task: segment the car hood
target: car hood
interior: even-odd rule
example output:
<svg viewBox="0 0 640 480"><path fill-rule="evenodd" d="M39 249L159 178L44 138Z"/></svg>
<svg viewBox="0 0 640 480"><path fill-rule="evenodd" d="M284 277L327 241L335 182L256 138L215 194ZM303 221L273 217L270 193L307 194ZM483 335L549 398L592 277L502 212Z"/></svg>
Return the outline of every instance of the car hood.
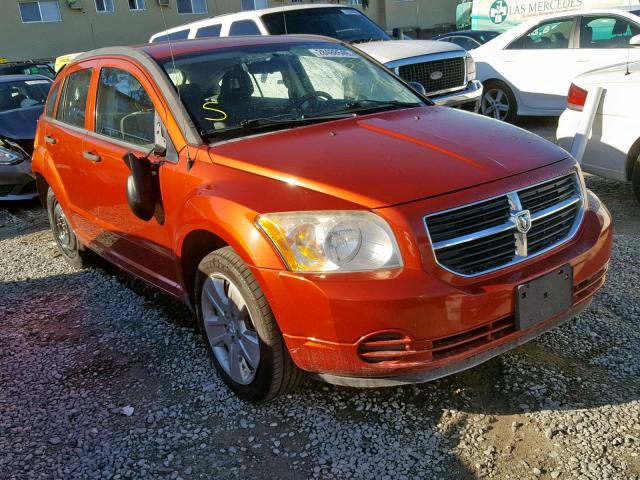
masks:
<svg viewBox="0 0 640 480"><path fill-rule="evenodd" d="M211 146L210 153L214 162L255 174L297 185L371 208L378 208L435 196L489 182L539 168L566 158L568 153L553 144L519 128L478 115L441 107L425 107L400 110L346 119L254 136Z"/></svg>
<svg viewBox="0 0 640 480"><path fill-rule="evenodd" d="M13 140L26 140L34 138L38 119L43 111L43 105L34 107L17 109L0 112L0 135Z"/></svg>
<svg viewBox="0 0 640 480"><path fill-rule="evenodd" d="M446 42L427 40L389 40L387 41L379 41L355 44L354 46L384 64L398 60L433 54L458 51L464 53L462 48L452 43Z"/></svg>

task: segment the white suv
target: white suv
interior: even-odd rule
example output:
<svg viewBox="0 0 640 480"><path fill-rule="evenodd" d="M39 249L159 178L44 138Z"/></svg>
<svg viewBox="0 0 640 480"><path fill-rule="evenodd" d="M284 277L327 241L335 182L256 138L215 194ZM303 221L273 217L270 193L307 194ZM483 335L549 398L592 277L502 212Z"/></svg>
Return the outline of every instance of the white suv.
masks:
<svg viewBox="0 0 640 480"><path fill-rule="evenodd" d="M475 79L475 63L469 54L462 48L450 43L425 40L394 40L381 28L357 9L339 5L315 4L270 8L223 15L172 28L152 35L150 43L171 40L248 35L311 34L328 36L352 44L393 71L407 81L420 83L431 100L439 105L460 107L467 110L478 111L483 85Z"/></svg>

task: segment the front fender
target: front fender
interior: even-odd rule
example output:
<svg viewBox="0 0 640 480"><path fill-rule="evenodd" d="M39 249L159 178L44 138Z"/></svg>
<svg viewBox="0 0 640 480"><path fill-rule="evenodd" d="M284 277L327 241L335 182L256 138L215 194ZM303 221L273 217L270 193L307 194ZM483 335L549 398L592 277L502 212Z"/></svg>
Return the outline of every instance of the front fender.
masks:
<svg viewBox="0 0 640 480"><path fill-rule="evenodd" d="M285 269L283 262L275 251L271 243L255 225L254 221L258 213L247 207L228 199L215 195L210 191L199 191L197 195L187 200L178 214L175 251L182 252L183 244L189 233L198 230L203 230L213 233L234 249L247 265L254 267L280 270Z"/></svg>

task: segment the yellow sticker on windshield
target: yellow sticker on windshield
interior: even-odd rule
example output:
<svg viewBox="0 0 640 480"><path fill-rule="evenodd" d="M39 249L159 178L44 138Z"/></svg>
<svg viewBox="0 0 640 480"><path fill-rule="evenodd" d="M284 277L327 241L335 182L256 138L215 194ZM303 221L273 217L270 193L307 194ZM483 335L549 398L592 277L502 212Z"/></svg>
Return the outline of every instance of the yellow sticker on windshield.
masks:
<svg viewBox="0 0 640 480"><path fill-rule="evenodd" d="M218 106L217 102L209 101L202 104L202 108L209 111L214 112L218 117L214 118L205 117L205 119L213 122L222 121L226 120L228 116L226 112L218 108L212 107L210 106L213 105Z"/></svg>

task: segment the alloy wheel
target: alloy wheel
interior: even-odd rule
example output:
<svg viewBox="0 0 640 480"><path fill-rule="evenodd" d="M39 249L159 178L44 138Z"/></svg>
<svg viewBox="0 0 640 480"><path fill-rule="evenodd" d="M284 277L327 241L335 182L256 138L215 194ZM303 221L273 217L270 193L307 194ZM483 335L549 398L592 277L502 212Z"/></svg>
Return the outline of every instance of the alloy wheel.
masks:
<svg viewBox="0 0 640 480"><path fill-rule="evenodd" d="M236 382L243 385L248 385L254 380L260 361L260 352L259 339L246 302L239 288L227 277L219 273L215 273L208 276L203 285L201 300L201 305L206 335L216 359L228 375Z"/></svg>
<svg viewBox="0 0 640 480"><path fill-rule="evenodd" d="M481 114L500 120L505 120L507 117L509 112L510 106L508 95L501 89L494 88L485 92L482 98L481 107Z"/></svg>

